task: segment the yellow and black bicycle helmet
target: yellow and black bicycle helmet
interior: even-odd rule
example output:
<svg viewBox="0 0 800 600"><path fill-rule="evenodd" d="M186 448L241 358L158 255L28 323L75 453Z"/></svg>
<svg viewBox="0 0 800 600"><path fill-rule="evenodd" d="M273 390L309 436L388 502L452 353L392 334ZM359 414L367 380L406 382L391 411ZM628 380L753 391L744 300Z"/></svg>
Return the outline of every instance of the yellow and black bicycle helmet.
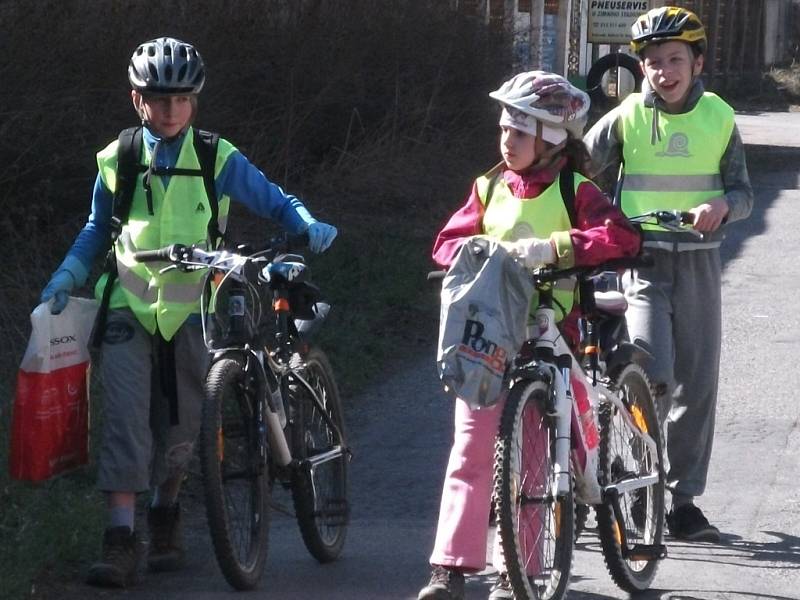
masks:
<svg viewBox="0 0 800 600"><path fill-rule="evenodd" d="M653 9L638 18L632 27L632 35L631 48L639 56L650 43L670 41L682 41L690 44L701 54L705 53L706 45L706 36L704 27L701 21L695 13L680 7L667 6Z"/></svg>

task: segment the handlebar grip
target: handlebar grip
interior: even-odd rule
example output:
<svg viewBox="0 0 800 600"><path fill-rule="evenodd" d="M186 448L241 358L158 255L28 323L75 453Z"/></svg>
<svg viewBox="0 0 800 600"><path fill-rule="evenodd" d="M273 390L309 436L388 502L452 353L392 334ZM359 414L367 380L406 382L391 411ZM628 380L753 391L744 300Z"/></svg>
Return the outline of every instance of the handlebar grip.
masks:
<svg viewBox="0 0 800 600"><path fill-rule="evenodd" d="M174 244L172 245L155 250L142 250L135 252L133 256L135 261L142 262L169 262L174 260L181 255L181 253L186 247L181 244Z"/></svg>
<svg viewBox="0 0 800 600"><path fill-rule="evenodd" d="M695 219L695 215L693 213L686 211L681 211L679 215L681 223L690 225L694 224Z"/></svg>
<svg viewBox="0 0 800 600"><path fill-rule="evenodd" d="M428 281L440 281L446 276L447 270L436 270L428 273L426 277Z"/></svg>
<svg viewBox="0 0 800 600"><path fill-rule="evenodd" d="M295 249L303 249L308 247L309 243L309 236L307 231L300 234L288 234L286 237L286 242L287 252L290 252Z"/></svg>
<svg viewBox="0 0 800 600"><path fill-rule="evenodd" d="M283 233L271 239L265 243L247 251L248 254L259 254L264 252L268 252L276 254L287 254L297 250L306 249L309 244L309 239L307 231L299 234L295 234Z"/></svg>

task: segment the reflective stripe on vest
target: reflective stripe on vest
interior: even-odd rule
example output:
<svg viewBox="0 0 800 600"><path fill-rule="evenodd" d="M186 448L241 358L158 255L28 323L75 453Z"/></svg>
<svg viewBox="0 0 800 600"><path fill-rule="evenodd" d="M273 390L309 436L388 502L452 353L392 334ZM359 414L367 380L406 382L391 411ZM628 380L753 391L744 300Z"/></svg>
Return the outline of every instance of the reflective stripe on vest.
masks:
<svg viewBox="0 0 800 600"><path fill-rule="evenodd" d="M201 271L186 273L175 270L160 274L159 270L164 267L164 263L139 263L133 259L133 253L139 250L152 250L176 243L191 245L208 241L208 227L211 211L202 176L172 175L165 190L161 177L151 177L153 215L149 215L141 174L139 174L127 222L123 226L115 247L118 275L110 300L110 308L129 307L148 332L154 334L158 329L165 340L170 340L189 315L198 311L205 273ZM106 187L113 193L116 187L117 144L115 140L97 155L99 173ZM200 166L193 144L193 133L190 127L184 137L175 168L199 170ZM215 179L235 148L227 141L220 139L215 162ZM224 233L226 227L230 201L224 194L218 200L219 230ZM105 274L98 282L95 292L100 299L107 279ZM142 161L146 164L150 161L149 150L144 144Z"/></svg>
<svg viewBox="0 0 800 600"><path fill-rule="evenodd" d="M570 230L572 226L559 187L559 177L538 196L527 199L515 198L501 172L491 171L475 181L479 198L483 206L487 207L483 219L483 234L505 241L514 241L528 237L548 238L552 232ZM574 303L575 279L564 279L555 282L553 296L557 303L555 307L558 321L570 312ZM579 184L588 180L579 174L574 172L574 186L576 195ZM534 310L538 303L538 295L534 295L531 306ZM559 315L559 304L564 308L563 314ZM487 198L491 188L491 197Z"/></svg>
<svg viewBox="0 0 800 600"><path fill-rule="evenodd" d="M688 210L712 198L722 196L724 192L720 169L720 162L729 142L734 125L734 110L715 94L706 92L690 112L682 114L670 114L659 111L658 125L661 141L651 145L653 108L644 106L641 94L630 94L621 105L619 121L625 171L622 192L622 209L627 216L634 216L655 210L669 209ZM645 239L691 244L693 240L684 234L662 231L656 226L643 226Z"/></svg>

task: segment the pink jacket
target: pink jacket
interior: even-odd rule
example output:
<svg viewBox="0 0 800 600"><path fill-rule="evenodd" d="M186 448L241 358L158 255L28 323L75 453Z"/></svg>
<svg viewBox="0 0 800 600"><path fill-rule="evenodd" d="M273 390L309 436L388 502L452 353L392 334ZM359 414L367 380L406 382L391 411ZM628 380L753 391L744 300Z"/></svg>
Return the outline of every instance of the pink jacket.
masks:
<svg viewBox="0 0 800 600"><path fill-rule="evenodd" d="M630 225L622 212L610 204L606 196L592 183L584 182L578 186L575 199L577 227L568 231L573 248L576 266L598 264L613 258L636 255L640 248L640 237L637 231ZM471 192L464 205L452 215L448 222L438 234L433 249L433 260L441 266L449 267L462 243L469 237L482 234L484 208L479 199L475 183L473 184ZM529 198L532 203L553 182L566 161L564 157L549 168L517 172L505 168L502 175L516 198ZM566 333L576 340L577 306L561 325Z"/></svg>

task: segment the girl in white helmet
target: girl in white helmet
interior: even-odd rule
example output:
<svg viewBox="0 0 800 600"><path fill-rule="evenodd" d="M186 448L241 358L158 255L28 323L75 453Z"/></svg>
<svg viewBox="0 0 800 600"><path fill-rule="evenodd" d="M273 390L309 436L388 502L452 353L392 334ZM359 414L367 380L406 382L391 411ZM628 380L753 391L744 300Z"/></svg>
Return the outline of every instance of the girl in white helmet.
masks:
<svg viewBox="0 0 800 600"><path fill-rule="evenodd" d="M530 268L552 263L562 267L597 264L612 258L637 255L640 245L639 235L593 183L581 175L588 159L581 137L590 98L559 75L537 71L518 74L489 95L500 103L502 110L499 121L501 162L475 181L465 204L457 210L437 236L432 257L440 266L449 267L462 243L473 235L487 235L508 242L512 252ZM493 449L503 402L475 411L459 398L456 402L454 440L446 473L435 543L430 559L433 570L429 584L420 591L418 600L456 600L464 597L464 574L484 570L491 496ZM494 560L500 574L488 598L495 600L514 597L500 560ZM561 322L562 332L574 343L578 339L576 306ZM571 188L562 188L561 182L572 178ZM562 189L571 189L573 193L562 194Z"/></svg>

